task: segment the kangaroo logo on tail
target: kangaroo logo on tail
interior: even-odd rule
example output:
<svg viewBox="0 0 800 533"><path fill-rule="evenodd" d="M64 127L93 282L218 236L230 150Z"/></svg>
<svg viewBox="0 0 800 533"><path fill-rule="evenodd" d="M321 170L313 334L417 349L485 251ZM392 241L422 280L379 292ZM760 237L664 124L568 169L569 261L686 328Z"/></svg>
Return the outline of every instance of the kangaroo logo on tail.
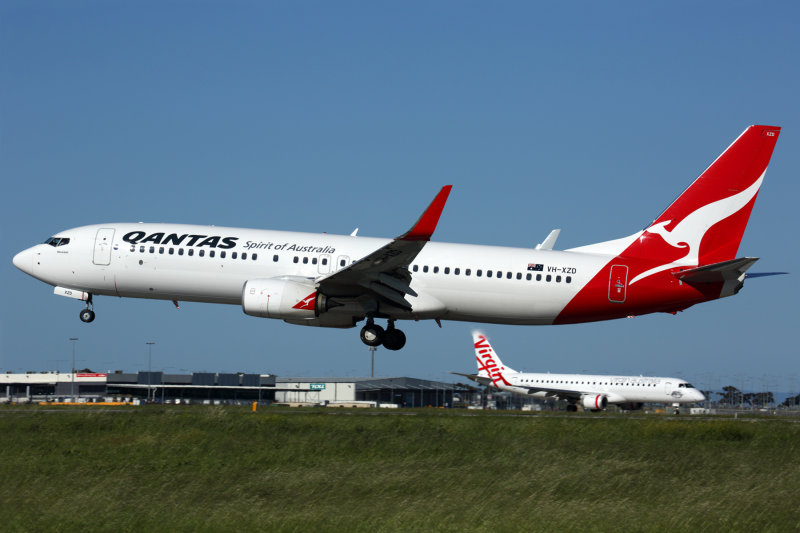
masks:
<svg viewBox="0 0 800 533"><path fill-rule="evenodd" d="M504 371L515 373L515 371L504 366L501 360L493 350L485 335L479 332L473 332L473 338L479 376L491 378L493 385L503 384L509 386L514 386L507 381L503 375Z"/></svg>

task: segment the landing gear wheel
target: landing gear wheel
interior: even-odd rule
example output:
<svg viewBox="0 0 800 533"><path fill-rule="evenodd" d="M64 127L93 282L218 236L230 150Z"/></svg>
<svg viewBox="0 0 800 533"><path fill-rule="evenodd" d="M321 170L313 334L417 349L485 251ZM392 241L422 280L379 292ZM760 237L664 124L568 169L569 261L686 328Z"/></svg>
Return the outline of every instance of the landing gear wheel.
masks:
<svg viewBox="0 0 800 533"><path fill-rule="evenodd" d="M93 310L86 308L81 311L79 315L81 321L88 323L92 322L95 318L95 314Z"/></svg>
<svg viewBox="0 0 800 533"><path fill-rule="evenodd" d="M567 412L577 412L577 405L573 404L568 404L566 408Z"/></svg>
<svg viewBox="0 0 800 533"><path fill-rule="evenodd" d="M368 346L373 347L379 346L383 343L385 332L381 326L369 323L361 329L360 336L362 342Z"/></svg>
<svg viewBox="0 0 800 533"><path fill-rule="evenodd" d="M384 333L383 344L386 349L395 351L403 348L406 342L406 336L400 329L390 328Z"/></svg>

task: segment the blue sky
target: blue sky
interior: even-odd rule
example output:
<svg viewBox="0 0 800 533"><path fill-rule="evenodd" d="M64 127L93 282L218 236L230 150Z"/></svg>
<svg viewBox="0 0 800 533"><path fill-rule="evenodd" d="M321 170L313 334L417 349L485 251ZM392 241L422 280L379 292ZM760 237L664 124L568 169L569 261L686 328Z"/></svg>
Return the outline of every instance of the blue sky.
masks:
<svg viewBox="0 0 800 533"><path fill-rule="evenodd" d="M552 228L563 228L557 249L625 236L642 228L664 209L747 125L758 123L784 127L738 254L762 257L753 270L794 272L789 276L750 280L738 296L694 307L683 313L583 325L550 327L484 326L504 360L519 370L677 375L711 388L731 384L749 389L800 391L796 330L800 253L797 246L798 150L800 75L799 7L793 2L545 2L7 2L0 4L0 170L2 177L0 256L0 370L68 370L72 337L77 337L78 365L98 370L147 368L147 341L154 341L153 367L169 371L239 371L314 376L352 376L369 374L369 353L354 331L307 328L245 316L239 307L185 303L178 312L167 302L97 298L97 320L89 326L78 321L79 302L52 295L52 289L13 268L13 254L65 228L111 221L179 222L336 233L391 237L406 231L443 184L455 185L433 240L534 247ZM376 374L451 379L446 372L473 370L469 324L422 322L403 326L410 340L402 352L376 352Z"/></svg>

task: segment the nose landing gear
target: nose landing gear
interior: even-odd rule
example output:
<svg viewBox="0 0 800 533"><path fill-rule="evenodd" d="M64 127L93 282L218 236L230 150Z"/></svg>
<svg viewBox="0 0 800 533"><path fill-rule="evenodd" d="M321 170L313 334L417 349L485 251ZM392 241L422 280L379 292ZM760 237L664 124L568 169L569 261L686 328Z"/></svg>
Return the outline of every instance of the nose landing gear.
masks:
<svg viewBox="0 0 800 533"><path fill-rule="evenodd" d="M87 304L86 308L82 310L79 315L80 320L85 323L91 323L95 318L95 313L93 310L92 295L90 294L86 300Z"/></svg>
<svg viewBox="0 0 800 533"><path fill-rule="evenodd" d="M403 348L406 342L406 335L400 330L395 328L393 319L389 319L388 326L386 330L380 326L375 324L373 318L369 317L366 324L362 329L360 335L362 342L368 346L375 347L382 345L389 350L395 351Z"/></svg>

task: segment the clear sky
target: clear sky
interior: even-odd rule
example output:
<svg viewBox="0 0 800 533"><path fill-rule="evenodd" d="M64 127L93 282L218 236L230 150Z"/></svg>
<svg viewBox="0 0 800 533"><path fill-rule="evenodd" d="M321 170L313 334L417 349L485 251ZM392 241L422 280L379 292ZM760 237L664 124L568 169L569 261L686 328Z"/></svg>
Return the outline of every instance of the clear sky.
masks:
<svg viewBox="0 0 800 533"><path fill-rule="evenodd" d="M244 315L240 307L185 303L177 312L169 302L98 297L94 324L79 322L80 302L52 295L52 288L15 269L12 255L63 229L101 222L178 222L349 234L357 226L361 235L391 238L408 229L444 183L455 185L433 240L534 247L554 228L563 228L556 248L567 248L629 235L649 223L751 123L784 127L738 254L761 257L753 271L791 271L793 275L749 280L739 295L695 307L682 313L572 326L483 326L506 363L520 370L680 376L714 389L730 383L749 390L800 391L797 342L800 263L797 234L800 109L800 6L795 2L251 2L119 1L33 2L8 0L0 4L0 112L1 240L0 371L69 369L70 337L77 337L78 366L100 370L146 370L148 341L154 341L153 368L168 371L270 372L285 376L368 376L370 351L358 340L358 331L306 328ZM402 325L410 341L401 352L376 351L376 374L450 380L449 371L473 371L470 331L475 324L431 321Z"/></svg>

